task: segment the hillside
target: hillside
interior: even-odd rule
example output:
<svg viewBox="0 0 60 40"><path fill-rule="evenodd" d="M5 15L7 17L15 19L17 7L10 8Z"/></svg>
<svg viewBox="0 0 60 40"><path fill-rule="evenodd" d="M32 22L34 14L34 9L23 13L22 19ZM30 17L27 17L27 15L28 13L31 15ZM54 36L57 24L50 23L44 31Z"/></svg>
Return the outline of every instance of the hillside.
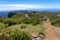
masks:
<svg viewBox="0 0 60 40"><path fill-rule="evenodd" d="M11 12L8 12L7 17L5 18L0 17L0 40L47 40L48 39L48 40L56 40L56 39L59 40L59 38L60 36L57 36L60 35L59 31L60 32L60 30L58 28L60 28L60 16L59 15L60 15L60 13L59 12L56 13L56 12L47 12L45 11L43 12L41 11L41 12L38 12L38 11L37 12L36 11L34 12L33 11L28 11L28 12L27 11L24 11L24 12L23 11L20 13L20 11L18 12L18 11L11 11ZM23 12L23 13L22 12ZM59 14L59 15L58 14ZM53 36L52 36L53 35Z"/></svg>

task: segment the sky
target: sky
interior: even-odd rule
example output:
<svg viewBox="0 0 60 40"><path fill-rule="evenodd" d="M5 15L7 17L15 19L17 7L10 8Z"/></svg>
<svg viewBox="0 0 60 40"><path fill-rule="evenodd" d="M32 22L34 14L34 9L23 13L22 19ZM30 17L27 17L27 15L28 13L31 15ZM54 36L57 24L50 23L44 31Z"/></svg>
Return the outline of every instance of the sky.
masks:
<svg viewBox="0 0 60 40"><path fill-rule="evenodd" d="M60 0L0 0L0 10L24 10L29 9L27 10L34 9L60 9Z"/></svg>

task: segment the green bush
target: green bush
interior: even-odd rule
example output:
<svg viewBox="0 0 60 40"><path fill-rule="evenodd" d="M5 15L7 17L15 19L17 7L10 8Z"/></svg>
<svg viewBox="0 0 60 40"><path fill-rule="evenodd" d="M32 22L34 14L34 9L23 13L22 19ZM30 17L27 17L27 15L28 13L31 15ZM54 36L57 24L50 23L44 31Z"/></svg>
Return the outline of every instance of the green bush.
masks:
<svg viewBox="0 0 60 40"><path fill-rule="evenodd" d="M25 29L26 27L26 25L21 25L21 29Z"/></svg>
<svg viewBox="0 0 60 40"><path fill-rule="evenodd" d="M39 20L37 19L33 19L35 20L32 20L31 24L34 25L35 25L39 24Z"/></svg>
<svg viewBox="0 0 60 40"><path fill-rule="evenodd" d="M37 34L39 35L43 35L45 38L45 34L44 31L41 31Z"/></svg>
<svg viewBox="0 0 60 40"><path fill-rule="evenodd" d="M24 18L22 21L22 23L26 24L30 24L31 22L31 20Z"/></svg>
<svg viewBox="0 0 60 40"><path fill-rule="evenodd" d="M12 34L12 39L15 40L31 40L31 36L25 32L20 31L16 30L17 31L13 31Z"/></svg>
<svg viewBox="0 0 60 40"><path fill-rule="evenodd" d="M1 31L0 34L0 40L32 40L31 37L31 35L27 32L21 31L17 29L13 29L15 30L8 28L6 29Z"/></svg>
<svg viewBox="0 0 60 40"><path fill-rule="evenodd" d="M23 18L22 23L26 24L30 24L35 25L40 24L40 20L38 19L24 19Z"/></svg>
<svg viewBox="0 0 60 40"><path fill-rule="evenodd" d="M11 18L10 20L12 25L19 24L22 22L18 19L13 19Z"/></svg>
<svg viewBox="0 0 60 40"><path fill-rule="evenodd" d="M8 25L0 22L0 30L4 28L8 27Z"/></svg>
<svg viewBox="0 0 60 40"><path fill-rule="evenodd" d="M9 18L7 18L5 19L4 19L3 23L9 25L10 26L11 24L12 26L11 21Z"/></svg>
<svg viewBox="0 0 60 40"><path fill-rule="evenodd" d="M19 24L22 22L18 19L7 18L5 19L4 19L3 23L10 25L8 26Z"/></svg>
<svg viewBox="0 0 60 40"><path fill-rule="evenodd" d="M52 25L60 27L60 18L51 18L50 21L51 19L51 23Z"/></svg>

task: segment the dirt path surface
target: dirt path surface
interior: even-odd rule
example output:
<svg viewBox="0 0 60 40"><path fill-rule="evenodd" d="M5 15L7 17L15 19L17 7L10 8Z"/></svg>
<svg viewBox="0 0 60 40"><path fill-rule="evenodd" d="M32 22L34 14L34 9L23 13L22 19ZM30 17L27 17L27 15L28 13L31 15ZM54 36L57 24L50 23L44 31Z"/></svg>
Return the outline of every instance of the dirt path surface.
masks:
<svg viewBox="0 0 60 40"><path fill-rule="evenodd" d="M46 30L45 37L47 37L43 40L59 40L59 36L55 29L51 24L49 20L43 22L45 26L45 32Z"/></svg>

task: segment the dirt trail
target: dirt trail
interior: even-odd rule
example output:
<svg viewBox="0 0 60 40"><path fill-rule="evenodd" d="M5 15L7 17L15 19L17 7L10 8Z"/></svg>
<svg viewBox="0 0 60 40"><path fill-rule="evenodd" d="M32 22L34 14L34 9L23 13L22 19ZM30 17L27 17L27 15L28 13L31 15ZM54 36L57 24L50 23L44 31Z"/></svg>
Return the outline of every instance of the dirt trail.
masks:
<svg viewBox="0 0 60 40"><path fill-rule="evenodd" d="M49 20L43 22L45 26L45 32L46 30L45 37L47 37L43 40L59 40L58 35L55 29L51 24Z"/></svg>

